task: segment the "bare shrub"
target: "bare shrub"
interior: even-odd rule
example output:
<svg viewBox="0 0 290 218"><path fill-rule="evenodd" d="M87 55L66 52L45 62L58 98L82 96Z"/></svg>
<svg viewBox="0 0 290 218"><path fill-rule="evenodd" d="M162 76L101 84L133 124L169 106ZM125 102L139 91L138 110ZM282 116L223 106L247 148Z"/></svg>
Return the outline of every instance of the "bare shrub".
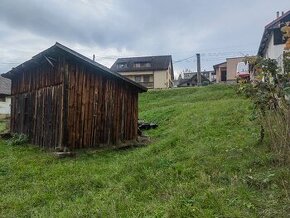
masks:
<svg viewBox="0 0 290 218"><path fill-rule="evenodd" d="M275 109L266 111L264 116L261 120L262 125L265 129L267 133L269 136L270 143L270 147L278 156L281 160L282 162L286 161L286 162L290 161L290 108L282 110L283 109Z"/></svg>
<svg viewBox="0 0 290 218"><path fill-rule="evenodd" d="M266 134L269 138L270 142L270 147L278 156L281 162L290 162L290 102L289 98L290 82L290 70L289 68L290 64L289 53L284 53L284 66L279 68L276 60L268 59L264 59L260 57L256 58L252 58L248 60L250 62L251 70L254 79L251 84L241 84L239 90L252 100L255 108L253 117L259 121L261 127L260 136L260 141L262 142Z"/></svg>

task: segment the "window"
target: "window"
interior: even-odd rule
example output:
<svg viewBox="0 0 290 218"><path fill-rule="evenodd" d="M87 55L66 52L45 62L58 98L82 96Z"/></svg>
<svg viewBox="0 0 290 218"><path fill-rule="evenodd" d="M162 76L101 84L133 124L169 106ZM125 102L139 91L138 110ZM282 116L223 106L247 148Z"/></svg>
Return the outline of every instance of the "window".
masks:
<svg viewBox="0 0 290 218"><path fill-rule="evenodd" d="M143 82L150 82L150 76L148 75L144 75L143 78Z"/></svg>
<svg viewBox="0 0 290 218"><path fill-rule="evenodd" d="M127 68L127 63L118 63L117 66L118 70L119 69Z"/></svg>
<svg viewBox="0 0 290 218"><path fill-rule="evenodd" d="M276 45L285 44L286 42L286 40L283 36L283 34L280 29L276 29L273 31L274 35L274 45Z"/></svg>
<svg viewBox="0 0 290 218"><path fill-rule="evenodd" d="M4 97L0 97L0 102L6 102L6 98Z"/></svg>
<svg viewBox="0 0 290 218"><path fill-rule="evenodd" d="M134 67L137 68L151 67L151 63L147 62L136 62L135 64L134 62Z"/></svg>
<svg viewBox="0 0 290 218"><path fill-rule="evenodd" d="M151 67L151 63L147 62L148 63L141 63L141 68L142 66L145 67Z"/></svg>
<svg viewBox="0 0 290 218"><path fill-rule="evenodd" d="M135 81L137 82L141 82L141 76L135 76Z"/></svg>

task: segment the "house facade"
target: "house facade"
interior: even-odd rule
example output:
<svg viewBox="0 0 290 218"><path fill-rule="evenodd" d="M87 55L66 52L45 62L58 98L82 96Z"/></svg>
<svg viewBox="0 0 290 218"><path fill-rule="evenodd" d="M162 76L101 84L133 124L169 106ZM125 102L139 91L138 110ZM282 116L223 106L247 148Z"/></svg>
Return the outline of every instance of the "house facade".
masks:
<svg viewBox="0 0 290 218"><path fill-rule="evenodd" d="M201 75L208 79L211 83L212 82L215 80L215 76L214 71L209 71L203 70L205 71L201 71ZM183 75L183 79L189 79L193 77L193 76L197 74L197 72L184 72Z"/></svg>
<svg viewBox="0 0 290 218"><path fill-rule="evenodd" d="M226 61L219 64L213 66L215 73L216 79L216 83L235 83L237 80L237 70L238 64L245 61L245 57L236 57L232 58L227 58Z"/></svg>
<svg viewBox="0 0 290 218"><path fill-rule="evenodd" d="M189 78L179 79L178 82L177 87L184 87L197 86L198 84L197 77L197 73L195 73ZM207 77L202 74L201 77L201 85L209 85L211 82Z"/></svg>
<svg viewBox="0 0 290 218"><path fill-rule="evenodd" d="M289 11L285 13L282 12L281 17L279 12L277 12L277 16L275 20L265 26L264 32L262 37L258 51L258 56L260 56L266 58L274 59L278 61L278 64L282 66L283 53L284 51L287 39L283 36L283 32L282 34L281 28L286 25L286 23L290 21L290 11Z"/></svg>
<svg viewBox="0 0 290 218"><path fill-rule="evenodd" d="M1 76L0 77L0 117L5 117L9 115L10 115L10 111L11 97L10 98L11 92L11 82L10 80L5 78Z"/></svg>
<svg viewBox="0 0 290 218"><path fill-rule="evenodd" d="M90 59L58 43L56 44L6 73L2 75L7 78L11 79L12 83L11 94L11 120L10 129L12 133L22 133L28 136L32 144L51 149L68 147L70 149L116 145L116 146L128 140L136 140L138 133L138 93L147 91L146 88L118 74Z"/></svg>
<svg viewBox="0 0 290 218"><path fill-rule="evenodd" d="M112 65L111 70L122 75L123 76L150 89L164 89L173 87L174 74L172 61L172 57L169 55L165 56L153 56L141 57L121 58L117 59L115 63Z"/></svg>

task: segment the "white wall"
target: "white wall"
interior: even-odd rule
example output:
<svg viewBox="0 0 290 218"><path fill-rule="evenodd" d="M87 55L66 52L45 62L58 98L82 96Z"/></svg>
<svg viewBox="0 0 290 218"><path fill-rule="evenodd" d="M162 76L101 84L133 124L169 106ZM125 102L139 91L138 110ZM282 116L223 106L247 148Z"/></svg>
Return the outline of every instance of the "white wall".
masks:
<svg viewBox="0 0 290 218"><path fill-rule="evenodd" d="M169 88L170 86L171 81L171 77L170 70L166 70L162 71L155 71L154 74L154 88L160 89Z"/></svg>
<svg viewBox="0 0 290 218"><path fill-rule="evenodd" d="M274 45L274 35L275 34L271 33L271 38L268 45L267 46L265 54L265 58L276 59L276 60L282 55L284 50L285 44L278 45Z"/></svg>
<svg viewBox="0 0 290 218"><path fill-rule="evenodd" d="M150 77L150 82L154 82L154 88L163 88L161 89L169 88L171 83L172 83L170 71L170 67L168 70L158 71L151 71L133 72L120 72L120 74L132 80L134 80L135 76L149 75L153 77Z"/></svg>
<svg viewBox="0 0 290 218"><path fill-rule="evenodd" d="M10 109L11 99L10 97L6 97L6 101L4 102L0 102L0 114L10 114Z"/></svg>

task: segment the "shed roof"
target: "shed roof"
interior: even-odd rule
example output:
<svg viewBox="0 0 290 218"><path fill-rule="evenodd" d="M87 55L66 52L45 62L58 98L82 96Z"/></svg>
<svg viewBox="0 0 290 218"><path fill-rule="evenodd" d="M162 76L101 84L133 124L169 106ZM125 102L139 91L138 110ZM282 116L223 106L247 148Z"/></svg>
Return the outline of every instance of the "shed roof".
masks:
<svg viewBox="0 0 290 218"><path fill-rule="evenodd" d="M11 95L11 80L8 79L1 76L0 77L0 95Z"/></svg>
<svg viewBox="0 0 290 218"><path fill-rule="evenodd" d="M265 27L261 41L259 46L258 53L259 56L263 56L265 51L265 49L269 42L271 34L271 32L273 29L280 28L280 23L283 22L290 21L290 10L289 10L281 16L276 19L265 26Z"/></svg>
<svg viewBox="0 0 290 218"><path fill-rule="evenodd" d="M170 55L165 55L161 56L150 56L138 57L118 58L114 64L112 65L111 70L115 72L126 72L131 71L129 72L148 71L167 70L169 67L169 65L172 65L172 56ZM142 67L138 68L134 67L134 63L149 63L152 65L149 67ZM123 64L123 63L127 65L126 67L122 68L118 68L118 64Z"/></svg>
<svg viewBox="0 0 290 218"><path fill-rule="evenodd" d="M147 91L147 88L123 76L119 74L114 72L108 68L94 61L75 51L57 42L54 45L47 49L34 56L29 60L12 69L8 72L4 74L2 74L2 76L8 78L12 78L22 69L34 63L37 59L42 58L43 58L47 59L46 55L50 55L49 54L54 52L57 50L61 51L68 55L72 56L78 60L81 61L86 64L106 74L114 77L126 82L142 91Z"/></svg>

